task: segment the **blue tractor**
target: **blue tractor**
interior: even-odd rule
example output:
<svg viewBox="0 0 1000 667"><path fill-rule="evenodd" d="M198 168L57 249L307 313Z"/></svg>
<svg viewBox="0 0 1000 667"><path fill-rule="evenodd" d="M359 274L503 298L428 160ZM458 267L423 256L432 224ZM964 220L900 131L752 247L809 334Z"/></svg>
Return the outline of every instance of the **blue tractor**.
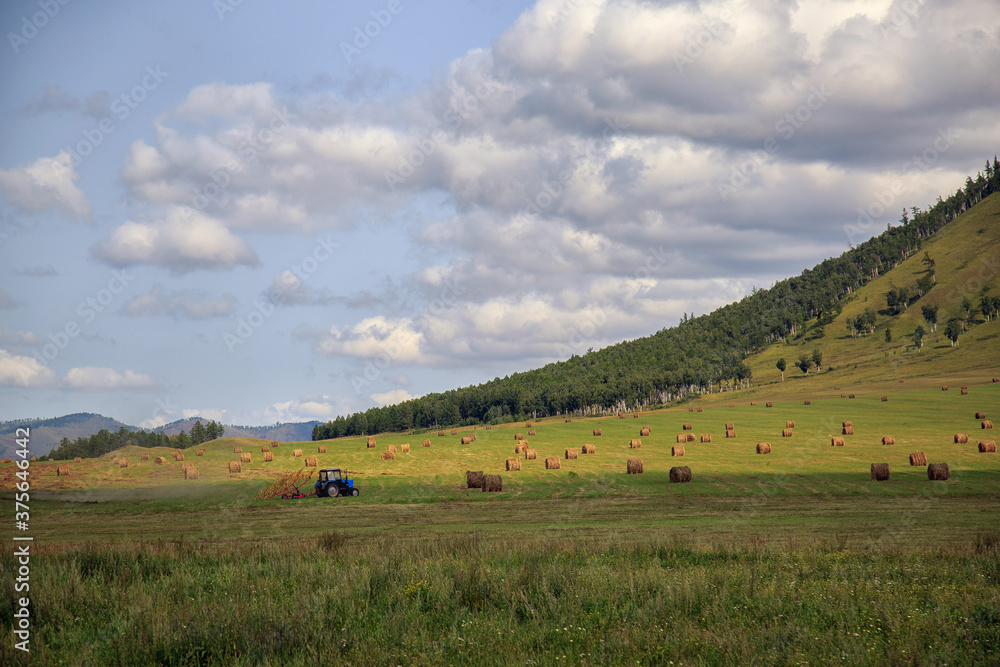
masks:
<svg viewBox="0 0 1000 667"><path fill-rule="evenodd" d="M317 496L321 497L354 496L359 496L359 489L353 485L354 480L342 477L341 469L337 468L321 469L315 487Z"/></svg>

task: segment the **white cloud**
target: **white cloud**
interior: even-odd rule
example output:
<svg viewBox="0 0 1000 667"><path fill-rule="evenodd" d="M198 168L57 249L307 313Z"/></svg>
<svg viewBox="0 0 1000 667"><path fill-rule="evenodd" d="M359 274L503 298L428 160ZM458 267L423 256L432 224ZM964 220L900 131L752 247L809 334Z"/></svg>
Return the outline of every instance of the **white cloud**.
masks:
<svg viewBox="0 0 1000 667"><path fill-rule="evenodd" d="M380 406L392 405L416 398L415 396L405 389L396 389L385 392L373 394L369 397Z"/></svg>
<svg viewBox="0 0 1000 667"><path fill-rule="evenodd" d="M364 319L352 327L345 328L331 327L328 333L320 337L316 344L316 351L323 356L345 356L363 359L387 358L398 363L427 363L420 346L424 335L414 329L412 321L406 318L391 320L381 316L377 316Z"/></svg>
<svg viewBox="0 0 1000 667"><path fill-rule="evenodd" d="M114 265L151 264L167 268L176 273L199 269L230 269L238 265L255 265L258 261L257 255L244 240L233 234L218 221L190 208L176 207L168 210L162 219L149 223L129 221L111 231L108 238L91 249L95 256Z"/></svg>
<svg viewBox="0 0 1000 667"><path fill-rule="evenodd" d="M67 372L65 383L68 388L84 391L111 391L148 388L154 386L152 379L146 375L127 370L122 374L111 368L105 367L80 367L71 369Z"/></svg>
<svg viewBox="0 0 1000 667"><path fill-rule="evenodd" d="M231 294L216 299L206 298L200 293L187 289L168 293L161 285L154 285L149 294L137 295L123 305L122 312L132 317L151 316L169 316L174 318L203 319L225 316L231 314L235 300Z"/></svg>
<svg viewBox="0 0 1000 667"><path fill-rule="evenodd" d="M321 421L330 420L340 413L346 413L342 405L336 407L330 397L326 395L320 396L308 396L293 400L275 403L269 406L265 412L265 417L273 422L299 422L316 420Z"/></svg>
<svg viewBox="0 0 1000 667"><path fill-rule="evenodd" d="M4 349L0 349L0 386L13 386L29 388L48 387L53 386L56 380L56 375L52 370L44 366L34 358L13 354Z"/></svg>
<svg viewBox="0 0 1000 667"><path fill-rule="evenodd" d="M86 196L75 184L80 177L72 163L72 156L66 151L62 151L54 157L43 157L26 167L18 167L6 170L0 168L0 189L9 203L26 213L34 213L50 210L54 210L73 218L90 221L92 213L92 207Z"/></svg>

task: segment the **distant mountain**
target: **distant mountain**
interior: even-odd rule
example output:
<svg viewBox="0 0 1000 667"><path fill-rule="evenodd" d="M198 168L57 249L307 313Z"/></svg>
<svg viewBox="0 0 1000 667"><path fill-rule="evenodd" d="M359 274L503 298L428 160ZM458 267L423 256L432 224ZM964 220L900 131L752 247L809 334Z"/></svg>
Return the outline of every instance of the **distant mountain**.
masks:
<svg viewBox="0 0 1000 667"><path fill-rule="evenodd" d="M137 428L98 414L90 413L75 413L55 418L45 419L29 419L0 422L0 458L12 457L16 446L16 434L18 428L30 428L30 449L34 456L46 455L58 446L64 437L72 441L79 437L87 437L105 429L116 432L123 427L131 431L139 430Z"/></svg>
<svg viewBox="0 0 1000 667"><path fill-rule="evenodd" d="M279 423L269 426L250 426L224 425L225 431L223 437L246 437L266 439L284 442L305 441L311 440L313 427L320 422L310 421L301 423ZM193 417L188 419L178 420L160 427L154 430L171 436L179 434L182 430L189 434L196 421L200 420L203 425L209 423L209 419L201 417Z"/></svg>

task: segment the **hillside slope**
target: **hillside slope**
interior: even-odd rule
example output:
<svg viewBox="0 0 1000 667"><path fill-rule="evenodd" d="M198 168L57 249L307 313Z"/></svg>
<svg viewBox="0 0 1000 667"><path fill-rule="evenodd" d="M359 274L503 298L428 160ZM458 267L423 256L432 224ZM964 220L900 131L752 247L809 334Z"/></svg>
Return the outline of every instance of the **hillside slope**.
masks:
<svg viewBox="0 0 1000 667"><path fill-rule="evenodd" d="M134 432L137 428L102 415L91 413L76 413L55 418L45 419L28 419L2 423L0 430L0 458L13 457L17 428L30 427L31 439L31 451L38 456L45 455L57 447L64 437L72 441L81 437L87 437L102 430L117 432L121 427Z"/></svg>

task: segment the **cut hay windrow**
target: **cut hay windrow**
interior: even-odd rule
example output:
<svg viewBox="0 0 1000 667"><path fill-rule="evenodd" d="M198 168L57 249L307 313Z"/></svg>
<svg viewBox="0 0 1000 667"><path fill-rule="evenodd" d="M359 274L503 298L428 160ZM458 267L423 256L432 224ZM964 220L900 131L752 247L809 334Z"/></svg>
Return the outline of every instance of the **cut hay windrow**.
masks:
<svg viewBox="0 0 1000 667"><path fill-rule="evenodd" d="M422 446L426 447L430 447L431 443L432 442L428 439L424 439L422 442Z"/></svg>
<svg viewBox="0 0 1000 667"><path fill-rule="evenodd" d="M995 441L978 441L978 451L981 453L996 453L996 445Z"/></svg>
<svg viewBox="0 0 1000 667"><path fill-rule="evenodd" d="M639 439L631 439L630 442L630 448L632 449L636 449L641 448L641 440ZM686 435L685 438L684 442L686 442Z"/></svg>
<svg viewBox="0 0 1000 667"><path fill-rule="evenodd" d="M671 456L684 456L685 452L684 446L680 445L676 445L671 447Z"/></svg>
<svg viewBox="0 0 1000 667"><path fill-rule="evenodd" d="M954 436L954 444L968 444L968 435L963 433L956 433Z"/></svg>
<svg viewBox="0 0 1000 667"><path fill-rule="evenodd" d="M947 463L929 463L927 467L929 481L948 481L950 478L950 470Z"/></svg>
<svg viewBox="0 0 1000 667"><path fill-rule="evenodd" d="M264 453L264 459L263 457L264 462L273 462L274 460L274 453L269 451Z"/></svg>
<svg viewBox="0 0 1000 667"><path fill-rule="evenodd" d="M252 462L250 453L242 453L241 456L241 463L250 463Z"/></svg>
<svg viewBox="0 0 1000 667"><path fill-rule="evenodd" d="M975 419L980 420L985 420L987 415L983 412L976 412L975 415Z"/></svg>
<svg viewBox="0 0 1000 667"><path fill-rule="evenodd" d="M395 453L389 450L384 450L380 456L382 461L395 460Z"/></svg>
<svg viewBox="0 0 1000 667"><path fill-rule="evenodd" d="M546 457L545 462L545 469L560 469L561 463L558 457Z"/></svg>
<svg viewBox="0 0 1000 667"><path fill-rule="evenodd" d="M793 433L792 429L790 428L786 428L782 430L782 437L792 437Z"/></svg>
<svg viewBox="0 0 1000 667"><path fill-rule="evenodd" d="M883 435L882 440L882 445L894 445L895 441L894 436L890 435Z"/></svg>
<svg viewBox="0 0 1000 667"><path fill-rule="evenodd" d="M518 441L514 451L515 454L522 454L528 449L528 445L527 441Z"/></svg>
<svg viewBox="0 0 1000 667"><path fill-rule="evenodd" d="M640 429L640 437L646 437L650 436L651 431L649 427L644 427Z"/></svg>
<svg viewBox="0 0 1000 667"><path fill-rule="evenodd" d="M853 425L852 421L845 421L841 423L843 427L852 427Z"/></svg>
<svg viewBox="0 0 1000 667"><path fill-rule="evenodd" d="M242 447L240 446L235 446L234 449L234 453L238 453L236 454L242 453Z"/></svg>
<svg viewBox="0 0 1000 667"><path fill-rule="evenodd" d="M628 458L626 464L626 474L644 474L644 469L642 459L636 458Z"/></svg>
<svg viewBox="0 0 1000 667"><path fill-rule="evenodd" d="M184 480L194 480L199 478L200 474L198 468L192 466L184 468Z"/></svg>
<svg viewBox="0 0 1000 667"><path fill-rule="evenodd" d="M56 471L58 476L70 476L70 468L67 466L57 466Z"/></svg>
<svg viewBox="0 0 1000 667"><path fill-rule="evenodd" d="M598 428L597 429L593 429L593 433L592 431L593 436L601 436L602 434L602 430Z"/></svg>
<svg viewBox="0 0 1000 667"><path fill-rule="evenodd" d="M927 460L926 456L924 452L920 451L921 452L914 452L909 454L909 460L911 466L927 466Z"/></svg>
<svg viewBox="0 0 1000 667"><path fill-rule="evenodd" d="M298 458L303 456L303 450L301 449L294 449L293 452L293 456L294 458Z"/></svg>
<svg viewBox="0 0 1000 667"><path fill-rule="evenodd" d="M482 489L483 492L503 492L502 481L502 477L499 475L484 475L484 481Z"/></svg>
<svg viewBox="0 0 1000 667"><path fill-rule="evenodd" d="M534 436L536 435L536 431L533 429L528 431L528 435L530 436Z"/></svg>
<svg viewBox="0 0 1000 667"><path fill-rule="evenodd" d="M318 467L318 456L312 455L305 457L304 462L304 467Z"/></svg>
<svg viewBox="0 0 1000 667"><path fill-rule="evenodd" d="M832 437L831 440L831 446L838 446L842 447L845 446L845 439L842 437Z"/></svg>
<svg viewBox="0 0 1000 667"><path fill-rule="evenodd" d="M594 444L583 444L581 450L581 454L592 454L596 453L596 448Z"/></svg>
<svg viewBox="0 0 1000 667"><path fill-rule="evenodd" d="M843 427L842 432L843 435L854 435L854 430L853 426L845 426L847 427Z"/></svg>
<svg viewBox="0 0 1000 667"><path fill-rule="evenodd" d="M75 457L74 460L75 463L79 463L82 462L82 457ZM149 460L149 454L147 453L143 453L143 459L141 460Z"/></svg>
<svg viewBox="0 0 1000 667"><path fill-rule="evenodd" d="M518 471L522 470L520 458L506 458L506 471Z"/></svg>
<svg viewBox="0 0 1000 667"><path fill-rule="evenodd" d="M669 479L670 483L687 483L692 481L692 473L690 467L686 466L680 466L676 467L672 467L669 473Z"/></svg>
<svg viewBox="0 0 1000 667"><path fill-rule="evenodd" d="M483 485L484 471L477 471L467 470L466 477L467 488L474 488L481 489Z"/></svg>
<svg viewBox="0 0 1000 667"><path fill-rule="evenodd" d="M241 462L237 461L230 461L229 464L229 474L241 473Z"/></svg>
<svg viewBox="0 0 1000 667"><path fill-rule="evenodd" d="M771 454L771 446L769 442L763 442L757 443L756 450L756 454Z"/></svg>
<svg viewBox="0 0 1000 667"><path fill-rule="evenodd" d="M710 433L705 433L700 436L700 439L701 443L711 443L712 441L712 437Z"/></svg>
<svg viewBox="0 0 1000 667"><path fill-rule="evenodd" d="M317 449L318 454L319 453L327 453L327 447L324 445L319 445Z"/></svg>
<svg viewBox="0 0 1000 667"><path fill-rule="evenodd" d="M726 423L725 425L725 429L723 430L734 430L735 426L734 427L734 423Z"/></svg>
<svg viewBox="0 0 1000 667"><path fill-rule="evenodd" d="M685 430L693 430L693 425L690 423L685 423L683 424L682 425L682 429Z"/></svg>
<svg viewBox="0 0 1000 667"><path fill-rule="evenodd" d="M882 462L884 463L871 463L871 481L888 481L890 478L890 471L888 463Z"/></svg>
<svg viewBox="0 0 1000 667"><path fill-rule="evenodd" d="M463 445L467 445L472 444L473 440L471 436L466 436L461 438L461 444Z"/></svg>
<svg viewBox="0 0 1000 667"><path fill-rule="evenodd" d="M768 408L772 408L773 407L773 403L771 402L766 402L765 406Z"/></svg>
<svg viewBox="0 0 1000 667"><path fill-rule="evenodd" d="M161 465L165 464L167 462L166 461L165 457L156 457L154 460L154 464Z"/></svg>
<svg viewBox="0 0 1000 667"><path fill-rule="evenodd" d="M524 452L526 460L537 460L537 451L534 449L526 449Z"/></svg>
<svg viewBox="0 0 1000 667"><path fill-rule="evenodd" d="M409 453L410 451L410 444L408 443L404 443L400 445L400 449L401 453Z"/></svg>
<svg viewBox="0 0 1000 667"><path fill-rule="evenodd" d="M984 420L981 424L981 428L984 429L992 429L994 428L993 423L991 420Z"/></svg>
<svg viewBox="0 0 1000 667"><path fill-rule="evenodd" d="M397 453L397 445L395 444L389 444L386 449L394 454Z"/></svg>
<svg viewBox="0 0 1000 667"><path fill-rule="evenodd" d="M127 458L120 458L118 464L120 469L121 468L128 468L129 466L129 459Z"/></svg>
<svg viewBox="0 0 1000 667"><path fill-rule="evenodd" d="M524 440L524 437L522 433L515 433L514 438L516 441L523 440Z"/></svg>
<svg viewBox="0 0 1000 667"><path fill-rule="evenodd" d="M578 459L578 451L574 448L566 448L565 451L565 457L567 460L574 459Z"/></svg>
<svg viewBox="0 0 1000 667"><path fill-rule="evenodd" d="M725 437L728 438L735 438L737 437L736 432L735 430L727 430L726 433Z"/></svg>
<svg viewBox="0 0 1000 667"><path fill-rule="evenodd" d="M795 428L795 422L790 420L786 420L785 425L785 427L791 429Z"/></svg>
<svg viewBox="0 0 1000 667"><path fill-rule="evenodd" d="M696 440L696 436L692 433L688 433L686 436L686 442L695 442Z"/></svg>
<svg viewBox="0 0 1000 667"><path fill-rule="evenodd" d="M881 399L882 402L886 402L888 401L888 397L886 396L882 396Z"/></svg>

